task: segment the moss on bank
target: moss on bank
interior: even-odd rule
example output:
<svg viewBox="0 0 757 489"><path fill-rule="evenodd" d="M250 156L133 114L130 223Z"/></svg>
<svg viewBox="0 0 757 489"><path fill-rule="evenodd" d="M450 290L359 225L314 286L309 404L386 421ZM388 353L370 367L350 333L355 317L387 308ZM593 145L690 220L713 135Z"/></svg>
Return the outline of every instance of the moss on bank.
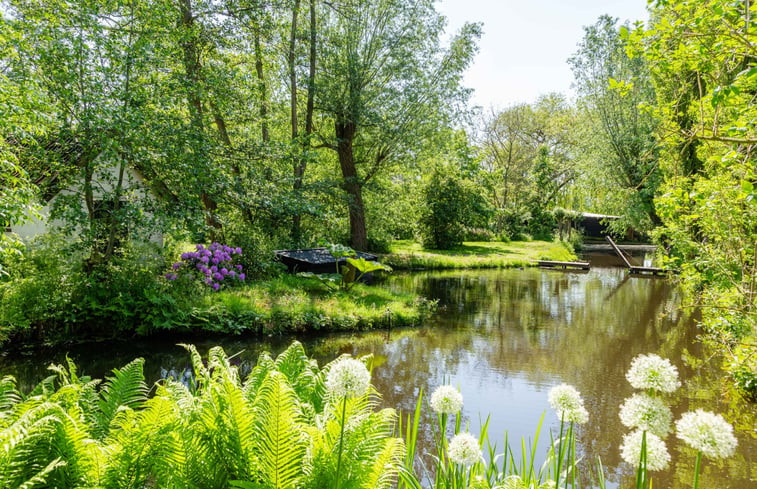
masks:
<svg viewBox="0 0 757 489"><path fill-rule="evenodd" d="M537 260L568 261L576 260L576 255L560 242L533 241L511 242L466 242L462 245L451 250L434 250L424 249L419 243L411 241L397 241L390 247L390 253L380 257L381 262L389 265L396 269L450 269L473 268L503 268L535 266Z"/></svg>
<svg viewBox="0 0 757 489"><path fill-rule="evenodd" d="M435 308L435 303L413 294L393 291L380 287L358 284L349 292L329 292L316 280L286 275L278 278L252 283L246 286L206 295L202 303L192 311L192 323L209 331L232 332L254 331L261 333L278 333L304 331L345 330L364 330L379 328L419 325Z"/></svg>

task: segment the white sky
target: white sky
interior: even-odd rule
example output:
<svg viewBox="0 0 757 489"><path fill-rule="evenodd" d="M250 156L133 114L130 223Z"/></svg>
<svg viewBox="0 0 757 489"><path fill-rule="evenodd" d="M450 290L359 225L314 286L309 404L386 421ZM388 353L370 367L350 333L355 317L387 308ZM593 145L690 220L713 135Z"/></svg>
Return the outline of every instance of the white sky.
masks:
<svg viewBox="0 0 757 489"><path fill-rule="evenodd" d="M647 20L646 0L440 0L436 8L448 18L448 33L455 33L464 22L484 22L483 35L479 44L480 50L464 79L465 86L475 89L472 99L473 104L488 108L503 108L521 102L533 102L541 93L560 92L572 97L572 75L567 59L576 51L578 42L583 38L583 27L594 24L599 16L606 13L623 21Z"/></svg>

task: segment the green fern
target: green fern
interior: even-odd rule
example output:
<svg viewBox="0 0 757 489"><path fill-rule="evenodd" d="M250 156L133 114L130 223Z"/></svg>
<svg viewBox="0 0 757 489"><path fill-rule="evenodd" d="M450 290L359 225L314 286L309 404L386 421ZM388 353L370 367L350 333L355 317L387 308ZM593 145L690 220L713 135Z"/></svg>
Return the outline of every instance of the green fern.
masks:
<svg viewBox="0 0 757 489"><path fill-rule="evenodd" d="M114 377L107 377L100 392L101 398L98 403L99 411L97 418L98 422L95 432L95 437L100 438L106 434L111 423L119 409L127 408L136 409L140 407L147 398L148 389L144 381L143 367L144 359L138 358L121 368L113 370Z"/></svg>
<svg viewBox="0 0 757 489"><path fill-rule="evenodd" d="M308 441L304 434L304 427L295 392L289 384L284 374L273 370L266 377L259 390L254 407L256 418L254 435L263 486L274 489L288 489L296 487L304 471L303 461Z"/></svg>

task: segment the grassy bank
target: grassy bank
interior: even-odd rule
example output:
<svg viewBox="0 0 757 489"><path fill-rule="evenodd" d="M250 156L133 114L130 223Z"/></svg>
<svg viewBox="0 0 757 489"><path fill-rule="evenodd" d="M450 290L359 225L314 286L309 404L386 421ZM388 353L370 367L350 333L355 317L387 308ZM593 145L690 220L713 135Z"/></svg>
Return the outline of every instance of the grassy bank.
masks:
<svg viewBox="0 0 757 489"><path fill-rule="evenodd" d="M389 291L381 287L359 284L349 292L328 292L317 280L287 275L204 296L202 303L195 308L192 314L192 323L210 331L233 332L253 331L265 334L316 330L363 330L379 328L417 325L433 311L436 304L414 294Z"/></svg>
<svg viewBox="0 0 757 489"><path fill-rule="evenodd" d="M511 242L466 242L461 246L451 250L434 250L424 249L419 243L412 241L397 241L391 246L389 254L381 256L380 261L397 269L447 269L470 268L506 268L511 267L534 266L536 260L570 261L576 259L575 254L559 242L533 241Z"/></svg>

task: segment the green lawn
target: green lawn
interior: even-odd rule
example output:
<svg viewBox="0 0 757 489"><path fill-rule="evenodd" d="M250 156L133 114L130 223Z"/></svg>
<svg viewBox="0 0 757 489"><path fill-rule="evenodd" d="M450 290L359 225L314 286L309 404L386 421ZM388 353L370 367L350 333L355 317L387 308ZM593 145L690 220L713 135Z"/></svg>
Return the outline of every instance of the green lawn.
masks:
<svg viewBox="0 0 757 489"><path fill-rule="evenodd" d="M536 266L536 260L569 261L577 260L575 254L559 242L534 241L502 242L466 242L461 246L451 250L433 250L425 249L417 242L406 240L393 242L389 253L381 256L380 261L391 266L396 269L443 269L466 268L502 268L528 266Z"/></svg>
<svg viewBox="0 0 757 489"><path fill-rule="evenodd" d="M436 304L413 294L393 292L381 287L358 284L349 292L329 292L317 280L285 275L274 279L251 283L245 286L207 295L202 305L194 309L192 322L204 329L225 332L255 331L265 333L276 333L319 330L363 330L382 327L417 325L434 310Z"/></svg>

